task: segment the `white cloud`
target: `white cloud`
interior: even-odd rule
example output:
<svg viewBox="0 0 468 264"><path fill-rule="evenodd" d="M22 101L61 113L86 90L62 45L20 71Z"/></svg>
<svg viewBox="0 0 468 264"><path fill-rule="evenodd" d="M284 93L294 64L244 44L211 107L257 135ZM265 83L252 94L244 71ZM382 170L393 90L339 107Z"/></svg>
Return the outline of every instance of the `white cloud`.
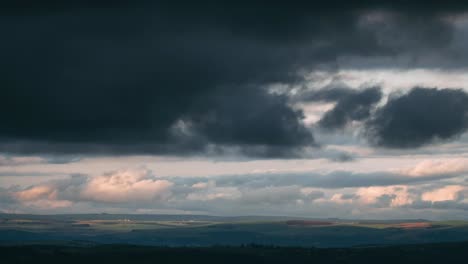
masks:
<svg viewBox="0 0 468 264"><path fill-rule="evenodd" d="M80 195L85 199L103 202L116 202L139 201L150 201L156 199L166 199L171 194L170 189L173 184L166 180L161 180L154 177L149 170L141 169L143 170L122 170L109 173L100 176L89 178Z"/></svg>
<svg viewBox="0 0 468 264"><path fill-rule="evenodd" d="M460 191L465 190L465 186L455 185L450 185L435 190L423 193L421 197L423 201L437 202L448 201L453 201L457 199Z"/></svg>
<svg viewBox="0 0 468 264"><path fill-rule="evenodd" d="M215 187L215 182L213 181L210 181L206 182L198 182L192 185L191 187L195 189L205 189L211 187Z"/></svg>
<svg viewBox="0 0 468 264"><path fill-rule="evenodd" d="M468 159L458 158L457 159L439 160L426 160L421 162L417 164L411 168L402 170L402 173L409 176L418 177L436 175L444 175L466 173L468 172Z"/></svg>
<svg viewBox="0 0 468 264"><path fill-rule="evenodd" d="M53 187L55 186L47 185L37 185L39 186L34 186L28 189L16 192L14 195L16 198L22 201L31 201L39 199L43 199L46 198L50 200L54 200L57 199L57 190Z"/></svg>
<svg viewBox="0 0 468 264"><path fill-rule="evenodd" d="M64 201L74 202L85 201L115 203L138 202L144 202L160 200L166 200L171 194L171 188L174 184L167 180L155 178L149 170L143 169L138 170L122 170L110 172L102 175L93 177L80 175L71 177L67 179L55 180L29 187L25 189L12 192L13 197L18 201L30 204L39 200L45 200L52 201L56 204L68 204Z"/></svg>
<svg viewBox="0 0 468 264"><path fill-rule="evenodd" d="M452 215L454 210L461 212L468 211L466 206L461 206L463 196L464 164L462 159L439 159L419 162L412 167L366 173L347 171L284 173L259 173L240 175L227 175L199 177L157 177L148 169L126 169L113 171L96 176L76 175L32 185L26 188L19 186L0 189L0 210L7 211L12 209L27 212L79 212L75 210L89 210L109 212L135 212L145 210L155 211L174 210L224 215L265 214L274 215L297 215L313 217L349 217L350 212L359 212L352 217L378 216L377 212L387 212L387 217L393 213L403 216L419 216L427 210L436 210L429 202L453 201L450 206L440 204L436 209ZM448 183L445 187L440 188L440 179ZM436 186L440 189L429 189Z"/></svg>
<svg viewBox="0 0 468 264"><path fill-rule="evenodd" d="M378 186L362 188L359 188L356 193L359 197L359 202L366 204L375 204L379 202L379 199L385 196L390 198L390 203L388 204L392 207L397 207L410 204L414 201L414 197L408 192L408 186L402 185L398 185L396 186L386 186L384 187Z"/></svg>

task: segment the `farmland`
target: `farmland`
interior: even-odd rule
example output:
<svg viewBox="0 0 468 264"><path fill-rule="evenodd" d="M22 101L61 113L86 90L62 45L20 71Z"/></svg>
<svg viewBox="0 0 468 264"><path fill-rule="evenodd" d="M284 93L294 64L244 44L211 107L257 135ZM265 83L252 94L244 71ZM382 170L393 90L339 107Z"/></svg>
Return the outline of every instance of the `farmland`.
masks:
<svg viewBox="0 0 468 264"><path fill-rule="evenodd" d="M160 246L208 246L221 245L236 246L250 244L285 246L318 247L342 247L372 245L388 245L468 241L468 222L456 221L433 222L422 220L391 220L387 221L369 220L316 219L277 217L257 217L253 216L239 217L223 217L192 215L109 215L105 214L87 215L5 215L0 215L0 243L7 244L56 243L83 242L97 244L126 244Z"/></svg>

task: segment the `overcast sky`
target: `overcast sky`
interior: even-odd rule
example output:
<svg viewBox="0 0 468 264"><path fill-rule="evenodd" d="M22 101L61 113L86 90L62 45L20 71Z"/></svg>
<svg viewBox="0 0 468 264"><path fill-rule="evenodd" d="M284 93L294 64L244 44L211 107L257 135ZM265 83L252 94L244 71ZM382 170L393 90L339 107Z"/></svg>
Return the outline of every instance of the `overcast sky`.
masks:
<svg viewBox="0 0 468 264"><path fill-rule="evenodd" d="M0 8L0 213L170 213L224 215L287 215L291 216L388 219L406 218L465 219L468 215L468 6L459 1L312 1L308 4L278 3L267 1L117 1L112 5L102 1L71 0L61 4L49 5L35 1L21 1L22 5L11 4Z"/></svg>

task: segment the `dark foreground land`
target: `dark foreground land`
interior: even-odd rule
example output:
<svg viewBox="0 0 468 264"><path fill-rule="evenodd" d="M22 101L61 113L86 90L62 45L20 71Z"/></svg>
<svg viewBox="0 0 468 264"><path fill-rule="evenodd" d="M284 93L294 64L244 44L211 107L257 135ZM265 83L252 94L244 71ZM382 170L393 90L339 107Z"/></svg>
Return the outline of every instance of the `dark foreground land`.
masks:
<svg viewBox="0 0 468 264"><path fill-rule="evenodd" d="M286 217L230 217L167 215L50 215L0 215L0 245L52 244L63 245L78 241L94 245L119 244L147 246L196 247L209 247L217 245L236 247L249 244L291 247L340 248L362 246L385 246L405 244L426 244L448 242L468 242L468 221L455 221L433 222L422 220L400 220L368 221L329 219L293 219Z"/></svg>
<svg viewBox="0 0 468 264"><path fill-rule="evenodd" d="M399 264L408 263L468 263L468 221L442 221L434 222L423 220L379 220L369 221L330 219L306 219L283 217L225 217L185 215L110 215L106 214L88 215L16 215L0 214L0 264L21 263L63 263L98 264L109 263L113 264L124 263L234 263L238 264L259 263L359 263Z"/></svg>
<svg viewBox="0 0 468 264"><path fill-rule="evenodd" d="M117 264L122 263L201 263L205 264L216 263L234 263L238 264L259 263L361 263L396 263L400 264L407 263L465 263L468 258L468 242L462 243L427 244L417 245L407 245L380 247L340 248L319 249L315 248L272 247L260 246L224 247L198 247L178 248L116 245L82 246L37 245L17 246L0 246L1 263L7 264L14 263L78 263L82 264L105 263Z"/></svg>

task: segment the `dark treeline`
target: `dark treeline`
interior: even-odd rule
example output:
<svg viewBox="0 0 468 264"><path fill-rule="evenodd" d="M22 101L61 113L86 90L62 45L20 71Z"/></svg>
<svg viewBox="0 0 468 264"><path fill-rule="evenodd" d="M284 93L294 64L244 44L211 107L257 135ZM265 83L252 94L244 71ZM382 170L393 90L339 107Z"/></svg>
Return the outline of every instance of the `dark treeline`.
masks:
<svg viewBox="0 0 468 264"><path fill-rule="evenodd" d="M192 248L153 247L121 245L84 246L39 245L5 246L0 247L1 262L6 264L13 263L78 263L82 264L105 263L117 264L122 263L201 263L206 264L217 263L292 263L377 263L381 264L390 263L465 263L468 256L468 242L458 243L431 244L379 247L340 248L328 249L262 246L250 245L238 247L227 247L223 246Z"/></svg>

